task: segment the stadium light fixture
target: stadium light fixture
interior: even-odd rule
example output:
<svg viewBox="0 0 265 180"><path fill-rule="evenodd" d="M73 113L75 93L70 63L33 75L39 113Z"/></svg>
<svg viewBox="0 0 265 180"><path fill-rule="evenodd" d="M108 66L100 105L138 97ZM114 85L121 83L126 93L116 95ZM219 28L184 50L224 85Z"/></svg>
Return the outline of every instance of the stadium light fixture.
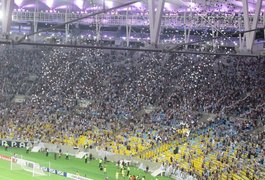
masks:
<svg viewBox="0 0 265 180"><path fill-rule="evenodd" d="M15 0L14 3L19 7L21 7L23 3L23 0Z"/></svg>
<svg viewBox="0 0 265 180"><path fill-rule="evenodd" d="M143 7L143 6L142 2L138 2L133 5L134 6L139 9Z"/></svg>
<svg viewBox="0 0 265 180"><path fill-rule="evenodd" d="M78 8L82 10L83 8L84 1L82 0L75 0L75 4Z"/></svg>
<svg viewBox="0 0 265 180"><path fill-rule="evenodd" d="M171 4L167 2L166 1L164 6L167 11L173 11L173 8Z"/></svg>
<svg viewBox="0 0 265 180"><path fill-rule="evenodd" d="M107 0L105 2L105 6L109 8L113 8L113 1Z"/></svg>
<svg viewBox="0 0 265 180"><path fill-rule="evenodd" d="M53 8L54 4L54 0L46 0L45 4L51 9Z"/></svg>

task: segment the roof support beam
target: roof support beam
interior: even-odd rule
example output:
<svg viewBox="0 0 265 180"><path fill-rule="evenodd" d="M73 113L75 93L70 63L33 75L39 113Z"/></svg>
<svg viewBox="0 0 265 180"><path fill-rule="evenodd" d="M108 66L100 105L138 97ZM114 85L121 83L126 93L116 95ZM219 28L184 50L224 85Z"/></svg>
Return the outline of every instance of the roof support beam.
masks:
<svg viewBox="0 0 265 180"><path fill-rule="evenodd" d="M97 14L95 17L96 31L96 40L98 43L101 39L101 35L100 33L101 27L100 20Z"/></svg>
<svg viewBox="0 0 265 180"><path fill-rule="evenodd" d="M263 27L265 28L265 12L263 12ZM265 29L262 31L264 31L264 40L265 38Z"/></svg>
<svg viewBox="0 0 265 180"><path fill-rule="evenodd" d="M38 24L39 14L39 0L35 0L34 14L33 27L33 32L37 32L38 28ZM37 34L34 34L34 42L36 42Z"/></svg>
<svg viewBox="0 0 265 180"><path fill-rule="evenodd" d="M255 12L252 24L250 25L249 15L248 0L242 0L243 4L244 25L245 31L248 31L252 29L256 29L257 27L257 25L260 15L262 3L262 0L257 0L256 6L255 9L254 13ZM253 48L256 32L254 31L252 31L245 34L246 42L246 50L251 51L253 50Z"/></svg>
<svg viewBox="0 0 265 180"><path fill-rule="evenodd" d="M132 51L149 52L168 53L176 53L191 54L195 54L214 55L235 56L254 57L260 57L260 55L256 54L252 54L248 53L244 54L238 54L232 53L234 54L220 53L207 52L193 51L165 51L162 49L156 48L148 49L142 48L144 49L138 48L132 48L120 47L102 46L92 46L82 45L64 44L55 44L43 43L25 42L21 42L20 45L26 45L38 47L39 46L61 47L83 48L92 49L106 49L121 50ZM6 44L10 45L11 43L8 41L0 41L0 44Z"/></svg>
<svg viewBox="0 0 265 180"><path fill-rule="evenodd" d="M69 24L65 24L64 29L65 27L65 42L68 43L69 37ZM68 17L70 9L70 1L68 0L67 3L67 8L65 10L65 22L68 22Z"/></svg>
<svg viewBox="0 0 265 180"><path fill-rule="evenodd" d="M159 41L161 26L161 21L164 7L165 1L166 0L157 0L157 6L155 9L155 0L148 0L149 19L150 33L150 40L152 45L157 45Z"/></svg>
<svg viewBox="0 0 265 180"><path fill-rule="evenodd" d="M129 20L128 15L129 11L129 7L127 7L126 16L126 47L129 47L131 33L132 25L131 20Z"/></svg>
<svg viewBox="0 0 265 180"><path fill-rule="evenodd" d="M13 8L14 2L14 0L3 0L1 1L2 3L2 34L3 34L7 36L9 35L11 25L12 15Z"/></svg>
<svg viewBox="0 0 265 180"><path fill-rule="evenodd" d="M239 35L239 50L241 51L243 48L243 42L244 38L243 40L244 36L243 38L241 32ZM240 19L238 20L239 28L239 32L243 31L242 30L242 26L241 23L242 19Z"/></svg>

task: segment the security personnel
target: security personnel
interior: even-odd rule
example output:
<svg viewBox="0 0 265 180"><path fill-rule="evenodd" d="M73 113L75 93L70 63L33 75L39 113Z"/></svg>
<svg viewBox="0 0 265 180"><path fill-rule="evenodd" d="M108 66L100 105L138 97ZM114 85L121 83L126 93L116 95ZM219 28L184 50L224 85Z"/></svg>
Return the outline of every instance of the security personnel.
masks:
<svg viewBox="0 0 265 180"><path fill-rule="evenodd" d="M103 169L104 174L108 173L107 172L107 169L105 165Z"/></svg>
<svg viewBox="0 0 265 180"><path fill-rule="evenodd" d="M26 152L28 155L30 147L28 145L26 148Z"/></svg>
<svg viewBox="0 0 265 180"><path fill-rule="evenodd" d="M125 177L125 170L123 169L122 168L121 173L124 180Z"/></svg>
<svg viewBox="0 0 265 180"><path fill-rule="evenodd" d="M7 142L4 143L5 151L7 151L8 147L9 146Z"/></svg>
<svg viewBox="0 0 265 180"><path fill-rule="evenodd" d="M58 153L59 160L61 158L62 154L62 150L60 148L59 150L59 155Z"/></svg>
<svg viewBox="0 0 265 180"><path fill-rule="evenodd" d="M47 147L46 149L46 157L48 157L49 153L49 151Z"/></svg>
<svg viewBox="0 0 265 180"><path fill-rule="evenodd" d="M117 170L115 177L116 180L120 179L119 178L119 172Z"/></svg>
<svg viewBox="0 0 265 180"><path fill-rule="evenodd" d="M99 168L102 168L102 159L99 159Z"/></svg>
<svg viewBox="0 0 265 180"><path fill-rule="evenodd" d="M89 162L88 161L88 156L89 155L85 154L84 159L85 159L85 163Z"/></svg>
<svg viewBox="0 0 265 180"><path fill-rule="evenodd" d="M66 155L65 159L68 160L69 160L69 153L66 153Z"/></svg>

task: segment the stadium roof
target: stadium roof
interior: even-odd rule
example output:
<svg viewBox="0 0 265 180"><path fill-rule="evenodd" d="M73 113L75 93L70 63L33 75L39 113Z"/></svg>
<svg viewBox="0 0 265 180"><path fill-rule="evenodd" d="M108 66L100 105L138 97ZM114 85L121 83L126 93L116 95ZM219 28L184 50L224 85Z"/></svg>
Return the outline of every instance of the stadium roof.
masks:
<svg viewBox="0 0 265 180"><path fill-rule="evenodd" d="M70 9L73 11L78 11L93 10L93 8L102 7L105 1L105 7L108 8L114 7L121 4L132 1L133 0L15 0L15 5L14 9L33 9L36 5L38 1L39 6L38 6L40 10L52 10L50 9L57 10ZM204 0L166 0L165 10L170 11L179 11L183 10L192 9L195 11L205 11L206 8L208 12L217 11L230 12L234 12L241 11L243 6L242 0L214 0L210 1ZM139 0L139 2L132 5L132 9L136 11L145 11L147 8L147 0ZM250 11L255 9L256 0L249 0L249 5ZM263 9L265 9L265 3L263 3Z"/></svg>

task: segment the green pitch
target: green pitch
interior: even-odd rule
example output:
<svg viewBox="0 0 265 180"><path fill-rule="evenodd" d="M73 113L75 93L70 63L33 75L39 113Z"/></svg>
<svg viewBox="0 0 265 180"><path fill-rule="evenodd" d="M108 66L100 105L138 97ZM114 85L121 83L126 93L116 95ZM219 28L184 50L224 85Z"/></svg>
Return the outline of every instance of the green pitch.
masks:
<svg viewBox="0 0 265 180"><path fill-rule="evenodd" d="M33 178L32 173L31 173L27 171L21 170L15 170L11 171L10 168L10 162L2 160L0 160L0 179L3 180L34 180L45 180L49 179L56 180L61 180L66 178L62 177L61 177L57 175L44 176L34 176Z"/></svg>
<svg viewBox="0 0 265 180"><path fill-rule="evenodd" d="M105 164L107 170L106 174L98 169L98 160L89 161L86 165L83 159L78 159L70 156L70 160L66 160L64 156L60 158L54 159L54 154L50 152L47 158L44 153L38 152L40 153L32 153L26 154L26 150L23 148L10 148L6 152L3 147L0 147L0 154L11 156L15 153L18 155L22 155L24 159L38 163L43 166L48 167L49 161L51 165L51 168L62 171L75 174L79 172L79 175L84 176L90 178L94 180L104 180L107 175L110 180L115 180L115 176L117 169L114 163L109 162ZM50 179L54 180L61 179L66 179L58 175L42 176L32 177L32 173L21 170L16 170L10 171L10 162L5 161L0 159L0 180L22 180L27 179L25 180L36 179ZM136 175L141 177L144 176L146 177L146 180L156 180L150 174L136 168L130 166L130 174ZM172 178L164 177L158 177L159 180L169 180ZM122 180L121 175L118 178ZM129 178L125 178L126 180Z"/></svg>

